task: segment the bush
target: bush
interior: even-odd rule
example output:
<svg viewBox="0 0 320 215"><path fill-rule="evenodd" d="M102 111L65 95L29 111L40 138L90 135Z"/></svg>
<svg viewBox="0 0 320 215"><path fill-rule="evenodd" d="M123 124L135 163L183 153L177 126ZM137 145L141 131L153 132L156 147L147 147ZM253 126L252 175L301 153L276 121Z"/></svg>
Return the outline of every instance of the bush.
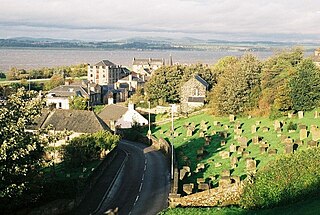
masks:
<svg viewBox="0 0 320 215"><path fill-rule="evenodd" d="M302 198L319 192L320 184L320 148L298 151L297 153L283 156L271 162L263 168L258 171L256 175L252 177L252 180L247 180L240 203L243 208L260 208L274 206L283 203L285 204L294 202Z"/></svg>
<svg viewBox="0 0 320 215"><path fill-rule="evenodd" d="M297 130L297 124L290 121L287 127L287 131L292 130Z"/></svg>
<svg viewBox="0 0 320 215"><path fill-rule="evenodd" d="M102 131L92 134L84 134L78 137L73 138L67 146L63 146L62 152L64 160L68 166L76 167L88 162L99 159L100 157L100 153L104 150L111 150L118 144L119 140L119 136L113 135L107 131Z"/></svg>

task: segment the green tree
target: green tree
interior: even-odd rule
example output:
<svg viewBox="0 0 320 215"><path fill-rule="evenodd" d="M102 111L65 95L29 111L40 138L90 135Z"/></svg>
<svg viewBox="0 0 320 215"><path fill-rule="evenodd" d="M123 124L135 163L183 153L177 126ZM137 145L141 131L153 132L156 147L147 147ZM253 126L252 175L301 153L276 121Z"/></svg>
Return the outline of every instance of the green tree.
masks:
<svg viewBox="0 0 320 215"><path fill-rule="evenodd" d="M86 110L88 106L88 98L83 97L79 96L73 96L75 97L70 97L69 100L69 105L71 109L78 110Z"/></svg>
<svg viewBox="0 0 320 215"><path fill-rule="evenodd" d="M320 74L319 70L316 66L311 59L304 59L297 67L297 71L290 79L289 85L291 89L290 94L292 101L293 105L293 109L297 111L301 110L304 111L313 109L319 105L320 97Z"/></svg>
<svg viewBox="0 0 320 215"><path fill-rule="evenodd" d="M257 98L259 94L261 64L259 60L252 55L246 55L238 59L236 63L228 65L223 69L223 73L219 79L217 84L209 96L210 104L213 113L218 115L231 114L236 114L243 113L252 109L257 103Z"/></svg>
<svg viewBox="0 0 320 215"><path fill-rule="evenodd" d="M38 95L33 91L27 91L22 88L17 91L17 93L10 96L5 107L0 107L0 173L1 177L0 186L0 208L7 208L25 204L38 198L37 193L35 188L39 188L39 171L43 164L43 159L44 147L47 143L46 138L41 138L39 134L26 131L26 126L32 123L36 117L40 114L43 104L36 96Z"/></svg>

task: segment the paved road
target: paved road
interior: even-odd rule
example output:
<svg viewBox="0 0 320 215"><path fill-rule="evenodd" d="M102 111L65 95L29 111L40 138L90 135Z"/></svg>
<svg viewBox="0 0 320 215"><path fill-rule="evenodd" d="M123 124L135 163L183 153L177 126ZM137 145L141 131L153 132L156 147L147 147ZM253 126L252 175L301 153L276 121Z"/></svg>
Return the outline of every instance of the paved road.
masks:
<svg viewBox="0 0 320 215"><path fill-rule="evenodd" d="M152 215L156 214L163 209L167 207L167 200L169 192L169 171L166 159L165 158L162 153L142 144L123 141L119 145L119 150L123 150L127 153L127 157L119 175L119 179L102 201L100 201L100 207L96 210L94 214L101 214L110 209L119 208L119 215ZM106 190L102 186L100 190Z"/></svg>

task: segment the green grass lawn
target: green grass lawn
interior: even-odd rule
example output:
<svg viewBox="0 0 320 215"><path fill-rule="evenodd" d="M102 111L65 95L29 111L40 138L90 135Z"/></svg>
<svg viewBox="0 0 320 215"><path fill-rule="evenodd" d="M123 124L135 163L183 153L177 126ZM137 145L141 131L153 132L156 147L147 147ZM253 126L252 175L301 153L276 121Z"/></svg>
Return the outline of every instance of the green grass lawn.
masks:
<svg viewBox="0 0 320 215"><path fill-rule="evenodd" d="M320 199L316 196L311 197L311 198L292 204L284 206L267 209L255 210L247 210L235 207L215 208L181 208L169 209L160 213L162 215L271 215L275 214L284 215L312 215L319 214L320 208Z"/></svg>
<svg viewBox="0 0 320 215"><path fill-rule="evenodd" d="M196 183L196 179L201 177L205 178L207 182L211 180L211 187L217 187L220 174L223 170L230 170L232 176L238 176L243 180L246 176L245 158L235 152L230 157L236 156L239 160L237 166L232 169L230 163L230 159L221 159L219 152L223 150L228 150L231 144L239 146L238 141L234 139L234 123L229 122L229 117L214 117L208 114L201 114L186 118L182 118L174 122L175 131L180 135L173 139L178 159L179 167L186 165L190 166L193 173L188 177L183 180L183 183ZM241 122L243 132L241 136L248 138L249 144L246 150L250 153L248 157L253 158L257 161L257 170L266 165L270 160L274 159L280 154L284 154L285 144L281 142L279 135L274 129L274 121L268 118L256 117L249 118L247 117L240 117L235 120ZM318 125L320 119L315 119L313 115L315 111L305 113L304 119L300 119L296 116L291 119L284 117L276 119L284 123L281 134L289 137L295 140L299 140L299 128L293 133L287 132L288 122L307 125L308 131L311 125ZM208 122L208 130L206 134L211 136L211 133L214 129L216 132L225 131L223 126L228 125L228 137L224 139L217 134L212 136L212 140L209 146L204 146L204 137L199 137L200 123L203 120ZM270 144L270 149L277 149L277 155L268 155L268 153L260 154L259 145L255 145L250 142L253 136L259 136L264 141ZM172 142L170 135L170 129L171 123L170 123L153 128L153 133L157 138L162 137ZM186 137L186 130L183 126L183 124L195 122L196 130L192 137ZM261 122L256 133L251 134L251 126L255 124L257 120ZM205 164L205 170L198 173L193 172L199 163ZM197 150L203 146L207 154L202 157L197 157ZM307 148L306 142L312 138L308 134L308 138L304 140L304 144L299 146L297 150L302 150ZM263 132L261 127L269 127L269 132ZM225 146L220 146L220 140L225 140L226 144ZM219 121L221 125L214 126L214 121ZM218 163L223 164L219 167L214 167ZM162 135L160 131L164 132Z"/></svg>

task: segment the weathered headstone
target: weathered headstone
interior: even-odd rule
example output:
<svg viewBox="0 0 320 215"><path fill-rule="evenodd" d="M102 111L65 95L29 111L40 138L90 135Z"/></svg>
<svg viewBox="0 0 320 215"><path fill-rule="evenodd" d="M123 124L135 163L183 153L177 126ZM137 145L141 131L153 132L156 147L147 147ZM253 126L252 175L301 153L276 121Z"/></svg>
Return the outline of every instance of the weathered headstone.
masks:
<svg viewBox="0 0 320 215"><path fill-rule="evenodd" d="M205 135L203 131L201 130L200 129L199 136L200 137L204 137Z"/></svg>
<svg viewBox="0 0 320 215"><path fill-rule="evenodd" d="M230 152L233 152L231 153L236 152L236 146L237 145L231 144L229 148L230 148Z"/></svg>
<svg viewBox="0 0 320 215"><path fill-rule="evenodd" d="M240 121L236 121L234 127L235 128L241 128L241 122Z"/></svg>
<svg viewBox="0 0 320 215"><path fill-rule="evenodd" d="M243 151L242 153L242 157L248 157L250 153L248 152L250 151Z"/></svg>
<svg viewBox="0 0 320 215"><path fill-rule="evenodd" d="M220 144L221 146L225 146L226 144L225 140L221 140Z"/></svg>
<svg viewBox="0 0 320 215"><path fill-rule="evenodd" d="M225 177L221 177L219 181L219 187L222 188L228 187L231 183L231 178L228 176L223 176Z"/></svg>
<svg viewBox="0 0 320 215"><path fill-rule="evenodd" d="M252 143L255 145L259 144L259 137L258 136L254 136L253 138L252 136Z"/></svg>
<svg viewBox="0 0 320 215"><path fill-rule="evenodd" d="M221 175L221 177L230 176L230 170L228 170L224 169L226 170L222 170Z"/></svg>
<svg viewBox="0 0 320 215"><path fill-rule="evenodd" d="M230 156L230 152L226 151L220 151L219 154L223 160L224 159L231 157Z"/></svg>
<svg viewBox="0 0 320 215"><path fill-rule="evenodd" d="M249 172L256 172L256 160L250 159L246 159L246 170Z"/></svg>
<svg viewBox="0 0 320 215"><path fill-rule="evenodd" d="M303 141L301 140L297 140L294 142L298 145L303 145Z"/></svg>
<svg viewBox="0 0 320 215"><path fill-rule="evenodd" d="M267 150L267 147L261 146L259 147L260 151L260 154L264 154Z"/></svg>
<svg viewBox="0 0 320 215"><path fill-rule="evenodd" d="M300 132L300 140L303 140L307 138L307 130L305 129L301 129Z"/></svg>
<svg viewBox="0 0 320 215"><path fill-rule="evenodd" d="M235 120L235 116L232 114L230 114L229 117L229 122L234 122Z"/></svg>
<svg viewBox="0 0 320 215"><path fill-rule="evenodd" d="M228 137L228 133L226 132L220 132L220 137L221 137L225 139Z"/></svg>
<svg viewBox="0 0 320 215"><path fill-rule="evenodd" d="M215 135L217 132L214 130L212 130L211 133L211 135Z"/></svg>
<svg viewBox="0 0 320 215"><path fill-rule="evenodd" d="M240 144L240 146L246 148L248 145L248 139L245 137L240 137L238 140L238 141Z"/></svg>
<svg viewBox="0 0 320 215"><path fill-rule="evenodd" d="M174 133L174 137L178 137L179 135L179 134L176 130Z"/></svg>
<svg viewBox="0 0 320 215"><path fill-rule="evenodd" d="M228 125L224 125L224 130L226 130L226 132L229 128L229 126Z"/></svg>
<svg viewBox="0 0 320 215"><path fill-rule="evenodd" d="M293 153L293 144L286 144L285 147L285 153L288 154Z"/></svg>
<svg viewBox="0 0 320 215"><path fill-rule="evenodd" d="M276 155L277 153L277 149L270 149L269 148L268 153L271 157L271 155Z"/></svg>
<svg viewBox="0 0 320 215"><path fill-rule="evenodd" d="M214 121L213 124L215 126L217 126L221 123L218 121Z"/></svg>
<svg viewBox="0 0 320 215"><path fill-rule="evenodd" d="M284 140L284 144L293 144L293 139L289 138L287 138Z"/></svg>
<svg viewBox="0 0 320 215"><path fill-rule="evenodd" d="M242 129L236 128L235 130L234 128L234 133L237 135L241 135L242 133Z"/></svg>
<svg viewBox="0 0 320 215"><path fill-rule="evenodd" d="M211 141L211 137L210 136L206 136L205 139L205 146L209 146Z"/></svg>
<svg viewBox="0 0 320 215"><path fill-rule="evenodd" d="M262 131L265 133L269 131L269 128L265 126L265 127L262 128Z"/></svg>
<svg viewBox="0 0 320 215"><path fill-rule="evenodd" d="M277 120L275 120L274 125L274 130L276 131L281 128L281 125L279 121Z"/></svg>
<svg viewBox="0 0 320 215"><path fill-rule="evenodd" d="M307 142L307 146L313 148L317 147L317 141L312 140Z"/></svg>
<svg viewBox="0 0 320 215"><path fill-rule="evenodd" d="M192 137L193 133L193 130L192 129L188 127L187 130L187 137Z"/></svg>
<svg viewBox="0 0 320 215"><path fill-rule="evenodd" d="M312 138L313 141L317 141L320 140L320 129L314 129L312 133L311 132Z"/></svg>
<svg viewBox="0 0 320 215"><path fill-rule="evenodd" d="M251 132L252 134L256 133L257 129L256 125L252 125L251 128Z"/></svg>
<svg viewBox="0 0 320 215"><path fill-rule="evenodd" d="M302 129L307 129L307 126L303 124L300 124L299 127L300 131Z"/></svg>
<svg viewBox="0 0 320 215"><path fill-rule="evenodd" d="M298 118L301 119L305 116L304 115L303 111L298 111Z"/></svg>
<svg viewBox="0 0 320 215"><path fill-rule="evenodd" d="M222 163L218 162L216 163L215 164L215 168L221 167L222 165Z"/></svg>
<svg viewBox="0 0 320 215"><path fill-rule="evenodd" d="M319 118L319 114L318 111L315 111L314 113L314 117L315 119Z"/></svg>
<svg viewBox="0 0 320 215"><path fill-rule="evenodd" d="M194 184L190 183L191 184L183 184L183 191L188 195L192 193L193 192Z"/></svg>
<svg viewBox="0 0 320 215"><path fill-rule="evenodd" d="M203 182L202 182L198 184L198 190L203 190L201 191L205 190L209 190L209 185L207 183Z"/></svg>
<svg viewBox="0 0 320 215"><path fill-rule="evenodd" d="M288 118L291 118L289 119L293 118L293 113L288 113Z"/></svg>
<svg viewBox="0 0 320 215"><path fill-rule="evenodd" d="M235 156L231 157L230 160L231 168L236 168L236 165L238 161L238 158Z"/></svg>
<svg viewBox="0 0 320 215"><path fill-rule="evenodd" d="M204 183L205 181L205 179L203 178L197 178L197 184Z"/></svg>
<svg viewBox="0 0 320 215"><path fill-rule="evenodd" d="M201 163L197 164L197 166L195 172L196 173L200 172L200 171L204 170L205 166L203 163Z"/></svg>
<svg viewBox="0 0 320 215"><path fill-rule="evenodd" d="M237 154L242 155L242 152L246 149L244 147L240 146L239 148L238 146L237 153Z"/></svg>
<svg viewBox="0 0 320 215"><path fill-rule="evenodd" d="M256 121L255 124L257 126L259 126L261 122L262 121Z"/></svg>

